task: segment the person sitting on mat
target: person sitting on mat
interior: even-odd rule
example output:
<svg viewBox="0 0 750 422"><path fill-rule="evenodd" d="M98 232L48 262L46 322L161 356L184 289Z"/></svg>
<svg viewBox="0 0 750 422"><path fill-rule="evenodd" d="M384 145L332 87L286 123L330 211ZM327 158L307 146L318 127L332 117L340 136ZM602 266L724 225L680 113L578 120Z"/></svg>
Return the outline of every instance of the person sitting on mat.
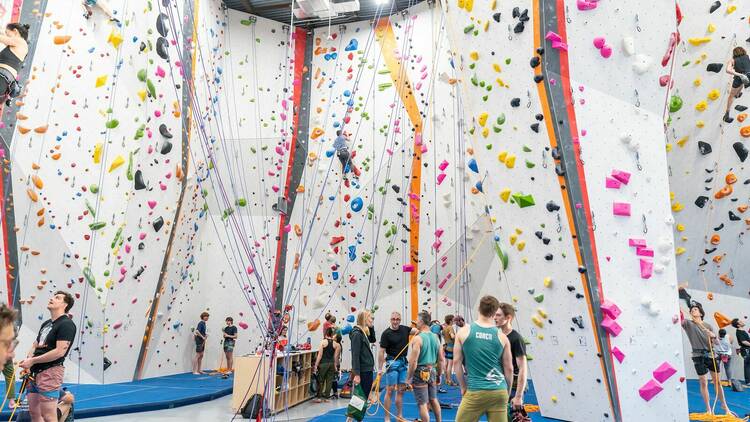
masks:
<svg viewBox="0 0 750 422"><path fill-rule="evenodd" d="M84 16L87 20L92 16L94 7L99 7L102 11L109 18L111 22L119 23L119 20L115 17L113 12L107 0L83 0L82 4L85 10Z"/></svg>
<svg viewBox="0 0 750 422"><path fill-rule="evenodd" d="M233 352L235 344L237 337L237 327L233 325L233 318L228 316L225 320L227 326L223 328L223 335L224 339L223 348L227 361L227 368L229 372L233 372Z"/></svg>
<svg viewBox="0 0 750 422"><path fill-rule="evenodd" d="M0 96L4 96L7 98L16 96L21 92L17 81L22 64L28 54L29 48L27 41L29 28L29 24L9 23L6 26L5 34L0 35L0 42L6 46L0 52Z"/></svg>
<svg viewBox="0 0 750 422"><path fill-rule="evenodd" d="M196 347L196 352L192 366L192 372L194 375L205 374L201 369L202 365L202 361L204 354L207 335L206 328L206 323L209 318L209 312L202 312L200 316L201 321L198 324L194 331L194 339Z"/></svg>
<svg viewBox="0 0 750 422"><path fill-rule="evenodd" d="M734 119L730 115L730 110L735 98L740 98L743 88L750 87L750 59L747 54L745 49L741 47L737 47L733 49L733 58L728 61L726 68L726 73L733 75L732 83L727 102L726 110L723 119L726 123L731 123Z"/></svg>

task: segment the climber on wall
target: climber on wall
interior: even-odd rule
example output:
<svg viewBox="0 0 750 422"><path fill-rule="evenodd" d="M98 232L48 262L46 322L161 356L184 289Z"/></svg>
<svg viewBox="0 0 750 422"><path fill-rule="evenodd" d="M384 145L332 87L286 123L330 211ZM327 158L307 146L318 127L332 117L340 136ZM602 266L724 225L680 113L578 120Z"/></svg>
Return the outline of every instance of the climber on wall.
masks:
<svg viewBox="0 0 750 422"><path fill-rule="evenodd" d="M6 46L0 52L0 95L7 99L15 97L20 93L21 89L20 85L17 81L21 66L29 51L29 47L27 42L29 25L17 23L11 23L6 26L5 34L0 35L0 42Z"/></svg>
<svg viewBox="0 0 750 422"><path fill-rule="evenodd" d="M109 18L111 22L119 23L119 20L115 17L113 12L107 0L83 0L82 3L85 10L84 17L88 20L93 14L93 8L98 6Z"/></svg>
<svg viewBox="0 0 750 422"><path fill-rule="evenodd" d="M348 182L346 175L350 170L355 174L355 178L359 176L359 171L354 165L352 161L353 157L348 148L349 135L342 130L338 130L336 139L334 141L333 147L335 148L337 156L341 162L343 179L348 187Z"/></svg>
<svg viewBox="0 0 750 422"><path fill-rule="evenodd" d="M741 47L735 47L733 50L733 58L727 64L726 73L733 75L732 84L727 102L727 106L723 120L730 124L734 119L730 115L730 110L735 98L741 96L743 88L750 86L750 60L745 49Z"/></svg>

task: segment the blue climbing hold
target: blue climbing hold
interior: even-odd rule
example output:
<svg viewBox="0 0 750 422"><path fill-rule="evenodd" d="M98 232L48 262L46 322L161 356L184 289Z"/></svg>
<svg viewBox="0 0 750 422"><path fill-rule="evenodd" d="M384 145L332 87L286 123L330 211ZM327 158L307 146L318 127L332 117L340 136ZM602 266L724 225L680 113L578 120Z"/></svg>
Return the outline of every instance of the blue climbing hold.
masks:
<svg viewBox="0 0 750 422"><path fill-rule="evenodd" d="M326 157L329 158L333 157L335 150L331 149L333 150L327 150L325 153Z"/></svg>
<svg viewBox="0 0 750 422"><path fill-rule="evenodd" d="M355 212L360 212L363 207L363 201L361 197L357 197L352 200L351 205L351 209Z"/></svg>
<svg viewBox="0 0 750 422"><path fill-rule="evenodd" d="M355 245L351 245L348 247L349 253L349 259L350 261L354 261L356 258L356 247Z"/></svg>
<svg viewBox="0 0 750 422"><path fill-rule="evenodd" d="M350 97L351 95L351 91L349 90L345 90L343 93L344 96L346 97Z"/></svg>
<svg viewBox="0 0 750 422"><path fill-rule="evenodd" d="M358 42L356 39L352 39L349 43L345 49L345 51L353 51L357 50L358 46Z"/></svg>
<svg viewBox="0 0 750 422"><path fill-rule="evenodd" d="M472 158L472 159L469 160L468 165L468 166L473 172L478 173L478 166L476 160Z"/></svg>
<svg viewBox="0 0 750 422"><path fill-rule="evenodd" d="M355 316L352 314L351 314L347 316L346 319L347 322L351 323L355 321Z"/></svg>
<svg viewBox="0 0 750 422"><path fill-rule="evenodd" d="M343 336L348 335L352 330L353 326L352 328L351 324L346 324L341 330L342 337Z"/></svg>
<svg viewBox="0 0 750 422"><path fill-rule="evenodd" d="M478 191L483 193L483 188L482 183L483 182L479 181L475 184L475 186Z"/></svg>

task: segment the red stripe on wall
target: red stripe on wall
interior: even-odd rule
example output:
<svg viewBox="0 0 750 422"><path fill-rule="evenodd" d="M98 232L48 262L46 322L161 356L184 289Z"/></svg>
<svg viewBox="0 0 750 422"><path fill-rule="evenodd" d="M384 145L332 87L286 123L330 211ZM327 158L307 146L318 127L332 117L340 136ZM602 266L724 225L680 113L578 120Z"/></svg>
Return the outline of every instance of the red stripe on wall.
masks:
<svg viewBox="0 0 750 422"><path fill-rule="evenodd" d="M286 178L284 186L284 198L289 198L292 173L298 136L299 112L301 109L301 95L303 75L306 71L304 62L307 37L306 30L302 28L296 28L294 33L295 37L294 62L293 87L293 132L292 132ZM286 259L286 254L282 255L284 228L287 223L287 215L281 214L279 220L279 238L277 244L277 250L272 289L272 299L275 304L279 269L282 264L282 256Z"/></svg>

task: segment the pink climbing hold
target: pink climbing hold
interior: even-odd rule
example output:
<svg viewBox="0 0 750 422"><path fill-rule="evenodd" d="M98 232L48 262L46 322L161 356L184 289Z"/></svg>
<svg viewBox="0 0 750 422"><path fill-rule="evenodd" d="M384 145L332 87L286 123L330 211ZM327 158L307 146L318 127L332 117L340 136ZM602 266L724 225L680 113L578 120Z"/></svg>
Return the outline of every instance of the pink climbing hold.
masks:
<svg viewBox="0 0 750 422"><path fill-rule="evenodd" d="M636 256L654 257L654 253L653 249L648 248L644 247L638 247L636 250Z"/></svg>
<svg viewBox="0 0 750 422"><path fill-rule="evenodd" d="M622 332L622 328L615 320L605 316L600 325L603 327L608 334L614 337L618 336Z"/></svg>
<svg viewBox="0 0 750 422"><path fill-rule="evenodd" d="M147 203L150 209L154 209L157 204L157 202L153 200L149 200Z"/></svg>
<svg viewBox="0 0 750 422"><path fill-rule="evenodd" d="M285 225L283 230L284 230L285 233L289 233L291 230L291 226L292 225L288 224L286 225Z"/></svg>
<svg viewBox="0 0 750 422"><path fill-rule="evenodd" d="M412 264L404 264L402 268L403 272L408 273L410 273L414 271L414 265Z"/></svg>
<svg viewBox="0 0 750 422"><path fill-rule="evenodd" d="M440 171L445 171L449 164L447 160L443 160L438 167Z"/></svg>
<svg viewBox="0 0 750 422"><path fill-rule="evenodd" d="M246 330L248 328L248 324L244 322L241 321L237 324L244 330Z"/></svg>
<svg viewBox="0 0 750 422"><path fill-rule="evenodd" d="M612 49L609 45L605 45L600 49L600 53L602 57L607 58L611 57L612 53Z"/></svg>
<svg viewBox="0 0 750 422"><path fill-rule="evenodd" d="M647 402L660 393L664 388L657 382L653 380L650 380L639 389L639 395Z"/></svg>
<svg viewBox="0 0 750 422"><path fill-rule="evenodd" d="M441 237L444 232L445 231L441 228L435 230L434 235L437 237ZM445 256L443 260L448 259Z"/></svg>
<svg viewBox="0 0 750 422"><path fill-rule="evenodd" d="M606 41L604 37L595 37L593 41L593 45L598 49L600 49L604 47L606 43Z"/></svg>
<svg viewBox="0 0 750 422"><path fill-rule="evenodd" d="M659 83L661 87L665 87L666 86L670 83L671 79L669 75L662 75L659 79Z"/></svg>
<svg viewBox="0 0 750 422"><path fill-rule="evenodd" d="M672 365L665 361L658 367L653 371L653 376L658 382L663 384L666 381L673 375L678 371L672 366Z"/></svg>
<svg viewBox="0 0 750 422"><path fill-rule="evenodd" d="M631 206L629 203L619 202L614 202L613 205L613 214L619 216L630 216L631 214Z"/></svg>
<svg viewBox="0 0 750 422"><path fill-rule="evenodd" d="M629 178L630 180L631 175L629 172L618 170L612 170L611 176L626 185L629 183Z"/></svg>
<svg viewBox="0 0 750 422"><path fill-rule="evenodd" d="M586 11L595 9L596 8L598 4L597 3L593 1L583 0L577 0L577 6L578 10L582 11Z"/></svg>
<svg viewBox="0 0 750 422"><path fill-rule="evenodd" d="M165 70L160 66L157 66L157 68L155 72L155 75L162 78L166 76Z"/></svg>
<svg viewBox="0 0 750 422"><path fill-rule="evenodd" d="M561 42L562 40L561 36L558 34L552 31L548 31L546 35L545 34L545 39L554 43L555 42Z"/></svg>
<svg viewBox="0 0 750 422"><path fill-rule="evenodd" d="M641 278L646 279L652 278L651 277L653 273L653 262L644 259L640 259L640 264Z"/></svg>
<svg viewBox="0 0 750 422"><path fill-rule="evenodd" d="M646 247L646 240L644 239L640 239L630 238L629 241L629 246L632 247Z"/></svg>
<svg viewBox="0 0 750 422"><path fill-rule="evenodd" d="M619 363L622 363L625 357L625 354L616 346L614 346L611 351L612 354Z"/></svg>
<svg viewBox="0 0 750 422"><path fill-rule="evenodd" d="M441 185L446 176L446 174L444 173L439 173L437 177L437 185Z"/></svg>
<svg viewBox="0 0 750 422"><path fill-rule="evenodd" d="M619 189L622 185L622 183L618 180L614 178L610 177L606 177L605 182L605 187L609 189Z"/></svg>
<svg viewBox="0 0 750 422"><path fill-rule="evenodd" d="M603 313L607 316L612 319L616 319L622 312L620 308L614 303L609 300L604 300L600 306Z"/></svg>
<svg viewBox="0 0 750 422"><path fill-rule="evenodd" d="M253 267L252 266L248 266L247 269L247 273L248 275L252 275L254 272L255 271Z"/></svg>

